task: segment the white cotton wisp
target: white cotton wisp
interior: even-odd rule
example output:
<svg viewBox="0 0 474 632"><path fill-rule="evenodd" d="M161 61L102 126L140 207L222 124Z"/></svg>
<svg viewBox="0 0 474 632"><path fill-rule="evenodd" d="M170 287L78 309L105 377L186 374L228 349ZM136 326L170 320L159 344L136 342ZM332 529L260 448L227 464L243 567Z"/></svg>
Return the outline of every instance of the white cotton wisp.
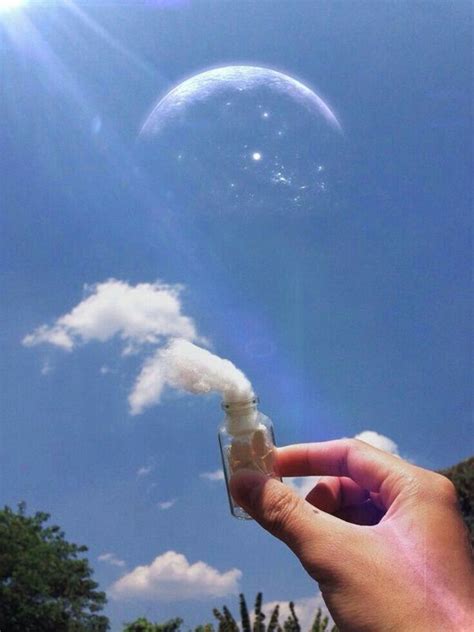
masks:
<svg viewBox="0 0 474 632"><path fill-rule="evenodd" d="M166 346L158 350L145 364L137 379L129 398L131 412L135 415L140 413L146 408L159 402L163 391L165 387L181 390L195 394L204 394L212 392L216 392L221 394L225 403L247 401L255 396L250 382L244 374L229 360L220 358L207 350L197 346L187 340L179 338L173 340Z"/></svg>
<svg viewBox="0 0 474 632"><path fill-rule="evenodd" d="M170 386L196 394L205 394L213 391L221 393L225 401L229 402L246 400L252 398L253 392L251 384L245 375L230 361L219 357L204 349L199 347L184 339L176 339L159 352L166 371L166 381Z"/></svg>

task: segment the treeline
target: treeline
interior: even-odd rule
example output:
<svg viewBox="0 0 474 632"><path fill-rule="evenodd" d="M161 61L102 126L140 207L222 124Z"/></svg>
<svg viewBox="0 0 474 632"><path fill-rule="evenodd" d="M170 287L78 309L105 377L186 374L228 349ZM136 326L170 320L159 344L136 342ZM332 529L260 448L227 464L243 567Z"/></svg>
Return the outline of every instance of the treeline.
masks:
<svg viewBox="0 0 474 632"><path fill-rule="evenodd" d="M245 597L242 593L239 597L239 620L232 614L227 606L223 606L222 611L214 607L213 612L217 626L217 632L306 632L301 627L293 602L289 602L290 613L284 622L280 623L280 605L276 605L268 617L262 610L262 593L258 593L255 602L253 614L251 618ZM123 632L179 632L184 621L178 617L161 624L152 623L145 618L140 618L135 621L125 625ZM321 608L318 608L316 612L309 632L337 632L337 627L329 624L329 618L323 615ZM193 632L216 632L216 628L212 622L195 628Z"/></svg>

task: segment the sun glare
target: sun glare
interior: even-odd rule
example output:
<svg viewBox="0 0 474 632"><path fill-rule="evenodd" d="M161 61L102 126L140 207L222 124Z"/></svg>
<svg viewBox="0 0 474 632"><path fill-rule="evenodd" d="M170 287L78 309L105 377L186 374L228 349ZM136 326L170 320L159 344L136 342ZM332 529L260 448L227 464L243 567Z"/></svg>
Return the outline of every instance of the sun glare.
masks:
<svg viewBox="0 0 474 632"><path fill-rule="evenodd" d="M0 13L3 12L11 11L15 9L17 9L24 5L25 5L27 0L0 0Z"/></svg>

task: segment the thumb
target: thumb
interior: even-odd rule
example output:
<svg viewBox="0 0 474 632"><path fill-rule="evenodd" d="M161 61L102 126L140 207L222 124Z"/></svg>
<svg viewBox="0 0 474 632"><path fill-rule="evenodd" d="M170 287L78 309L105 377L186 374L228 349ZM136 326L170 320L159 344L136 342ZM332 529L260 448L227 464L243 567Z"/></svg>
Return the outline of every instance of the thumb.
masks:
<svg viewBox="0 0 474 632"><path fill-rule="evenodd" d="M347 538L346 527L342 521L314 507L300 497L288 486L278 480L250 470L240 470L231 478L230 489L235 502L241 506L263 527L290 547L310 573L314 573L315 565L321 570L331 570L327 566L332 566L335 546L340 541Z"/></svg>

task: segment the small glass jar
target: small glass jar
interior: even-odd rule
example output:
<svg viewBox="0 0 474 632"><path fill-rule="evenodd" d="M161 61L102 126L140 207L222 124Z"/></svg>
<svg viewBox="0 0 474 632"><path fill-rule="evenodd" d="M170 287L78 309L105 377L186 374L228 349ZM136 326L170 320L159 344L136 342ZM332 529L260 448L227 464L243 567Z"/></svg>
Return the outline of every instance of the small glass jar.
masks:
<svg viewBox="0 0 474 632"><path fill-rule="evenodd" d="M250 400L238 402L223 402L222 407L226 414L218 433L224 473L231 513L237 518L250 520L252 519L232 498L229 487L230 478L237 471L242 469L258 471L270 477L279 478L274 471L274 461L275 441L272 421L257 409L258 397L254 397Z"/></svg>

